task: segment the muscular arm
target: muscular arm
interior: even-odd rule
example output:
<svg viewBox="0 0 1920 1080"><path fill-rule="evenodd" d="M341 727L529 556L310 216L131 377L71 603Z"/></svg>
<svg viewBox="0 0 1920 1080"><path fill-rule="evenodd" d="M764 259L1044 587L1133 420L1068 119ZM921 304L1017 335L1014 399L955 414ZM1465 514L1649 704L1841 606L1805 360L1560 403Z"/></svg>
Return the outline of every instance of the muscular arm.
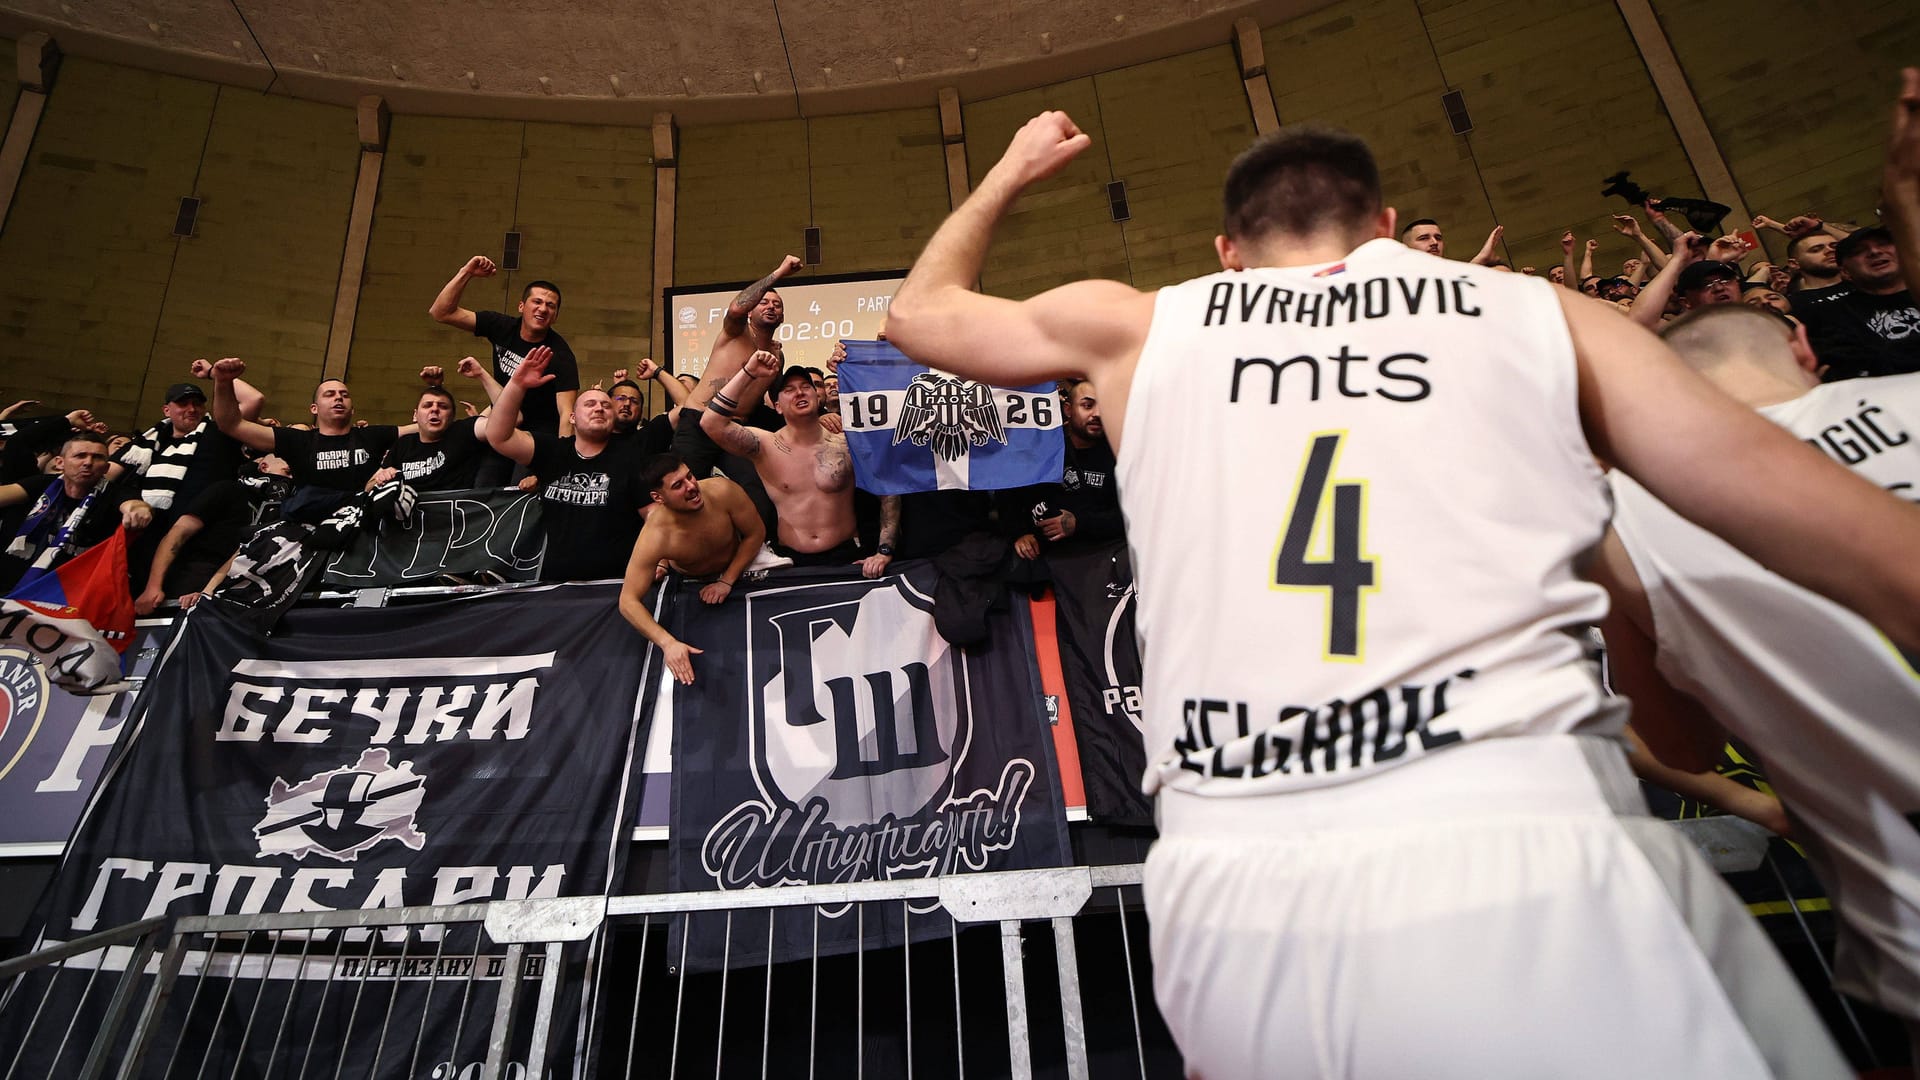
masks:
<svg viewBox="0 0 1920 1080"><path fill-rule="evenodd" d="M723 484L715 483L714 488L739 537L734 556L718 579L731 586L735 585L765 543L765 524L744 491L729 480Z"/></svg>
<svg viewBox="0 0 1920 1080"><path fill-rule="evenodd" d="M1757 823L1781 835L1787 835L1791 827L1778 799L1742 784L1708 767L1688 769L1674 767L1651 752L1638 737L1638 718L1627 730L1629 763L1637 775L1651 783L1685 797ZM1640 702L1635 699L1636 718Z"/></svg>
<svg viewBox="0 0 1920 1080"><path fill-rule="evenodd" d="M1699 256L1687 238L1694 234L1685 234L1676 244L1674 255L1640 291L1629 313L1631 320L1650 330L1658 328L1676 287L1679 274Z"/></svg>
<svg viewBox="0 0 1920 1080"><path fill-rule="evenodd" d="M651 378L660 384L673 406L684 405L692 393L680 379L663 369L659 369Z"/></svg>
<svg viewBox="0 0 1920 1080"><path fill-rule="evenodd" d="M239 372L220 367L231 362L223 359L214 369L214 392L211 409L215 424L222 432L249 447L263 452L273 450L275 442L273 429L243 416L235 389Z"/></svg>
<svg viewBox="0 0 1920 1080"><path fill-rule="evenodd" d="M746 331L748 317L764 296L777 282L790 275L802 265L796 257L788 255L774 271L743 289L729 304L723 317L722 332L731 337L737 337Z"/></svg>
<svg viewBox="0 0 1920 1080"><path fill-rule="evenodd" d="M492 261L482 256L475 256L462 266L440 291L429 307L429 315L438 322L472 333L476 325L476 312L461 306L461 300L468 283L476 276L491 276L495 270Z"/></svg>
<svg viewBox="0 0 1920 1080"><path fill-rule="evenodd" d="M162 540L154 556L144 591L135 600L136 615L150 614L158 604L165 601L164 579L182 549L204 526L202 519L187 513L178 518Z"/></svg>
<svg viewBox="0 0 1920 1080"><path fill-rule="evenodd" d="M521 465L531 464L535 452L535 441L529 432L517 428L525 391L517 380L510 380L499 391L485 425L485 435L488 443L496 451Z"/></svg>
<svg viewBox="0 0 1920 1080"><path fill-rule="evenodd" d="M1079 374L1093 379L1107 395L1124 399L1124 386L1102 384L1102 377L1125 379L1143 341L1152 310L1152 298L1116 281L1085 281L1059 287L1022 302L987 296L973 291L995 228L1027 185L1054 174L1091 141L1062 114L1048 112L1021 129L1005 156L933 236L889 306L888 339L916 361L982 381L1010 387Z"/></svg>
<svg viewBox="0 0 1920 1080"><path fill-rule="evenodd" d="M1644 329L1586 298L1561 295L1579 363L1581 417L1593 451L1631 475L1674 510L1729 542L1767 568L1860 614L1904 649L1920 650L1920 559L1920 504L1905 503L1831 460L1720 391L1686 367L1668 347Z"/></svg>
<svg viewBox="0 0 1920 1080"><path fill-rule="evenodd" d="M700 428L718 445L737 456L754 460L762 450L759 437L744 425L734 423L731 418L737 413L751 411L752 390L759 377L752 368L770 366L778 372L777 362L768 354L756 353L710 400L708 409L700 416Z"/></svg>
<svg viewBox="0 0 1920 1080"><path fill-rule="evenodd" d="M762 446L759 438L752 429L734 422L722 413L710 409L701 415L700 422L701 429L721 448L739 457L755 460L761 452Z"/></svg>
<svg viewBox="0 0 1920 1080"><path fill-rule="evenodd" d="M651 532L643 527L634 547L624 575L618 606L620 613L638 631L661 650L668 666L678 681L689 685L693 680L690 653L701 652L682 643L655 620L644 601L654 582L654 571L663 556L658 532Z"/></svg>

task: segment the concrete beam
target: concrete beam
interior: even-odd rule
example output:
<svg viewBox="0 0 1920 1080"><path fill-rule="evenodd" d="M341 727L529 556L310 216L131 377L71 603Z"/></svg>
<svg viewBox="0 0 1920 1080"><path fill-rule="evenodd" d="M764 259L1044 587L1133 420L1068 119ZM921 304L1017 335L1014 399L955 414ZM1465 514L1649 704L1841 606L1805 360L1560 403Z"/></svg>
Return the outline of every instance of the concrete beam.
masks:
<svg viewBox="0 0 1920 1080"><path fill-rule="evenodd" d="M371 95L361 98L357 110L357 123L362 147L327 344L321 378L346 378L355 322L362 285L374 211L378 198L388 126L388 110L382 98Z"/></svg>

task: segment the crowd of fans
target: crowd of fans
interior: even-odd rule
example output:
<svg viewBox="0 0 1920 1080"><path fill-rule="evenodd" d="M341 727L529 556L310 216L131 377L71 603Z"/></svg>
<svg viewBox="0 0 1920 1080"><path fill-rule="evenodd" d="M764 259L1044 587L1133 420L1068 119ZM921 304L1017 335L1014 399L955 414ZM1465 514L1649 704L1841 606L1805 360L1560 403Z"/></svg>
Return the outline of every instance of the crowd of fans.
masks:
<svg viewBox="0 0 1920 1080"><path fill-rule="evenodd" d="M468 282L497 273L492 260L476 255L439 291L428 312L436 321L488 340L491 362L468 355L452 367L476 392L456 397L441 366L427 367L410 423L373 423L356 416L351 388L341 379L321 380L300 422L273 420L242 359L196 360L165 394L161 422L136 434L112 434L86 410L28 419L17 416L40 403L20 401L0 415L1 593L31 567L56 567L124 526L129 530L129 591L142 615L172 603L188 608L219 585L241 543L256 529L282 519L318 526L363 494L393 487L428 492L516 485L539 496L546 539L543 581L627 578L634 601L671 568L693 578L703 600L720 603L749 569L845 564L875 578L898 559L937 557L972 536L992 539L1025 580L1050 548L1118 539L1122 524L1094 388L1085 382L1061 385L1068 465L1058 483L1010 492L947 491L879 498L857 489L839 414L838 349L827 370L782 364L776 335L784 312L776 284L802 266L794 256L733 299L701 379L669 373L649 360L583 387L577 358L555 326L562 290L547 280L526 284L515 313L469 310L460 304ZM641 414L645 385L660 384L671 408L647 418Z"/></svg>
<svg viewBox="0 0 1920 1080"><path fill-rule="evenodd" d="M847 565L877 577L897 559L938 558L974 536L996 540L1004 578L1043 579L1046 554L1121 540L1124 530L1095 387L1086 381L1061 384L1067 464L1058 482L1013 492L941 491L877 498L857 488L839 417L838 349L827 370L783 365L776 335L785 313L777 285L802 267L793 255L732 299L701 378L667 372L649 360L583 387L577 356L557 329L563 292L549 280L526 284L514 314L462 307L468 283L497 273L492 259L475 255L438 292L428 310L434 320L487 341L491 359L463 358L453 367L488 403L480 409L448 389L444 368L427 366L411 421L401 426L358 419L347 382L323 379L299 423L265 417L266 397L245 380L242 359L196 360L165 394L161 421L137 433L112 433L85 410L21 419L38 402L20 401L0 414L0 591L31 567L57 566L124 525L131 535L129 591L143 615L172 602L186 608L217 586L238 546L254 528L281 518L317 525L357 495L390 486L431 492L514 485L539 494L547 537L543 580L627 579L629 619L668 650L676 675L692 677L685 650L648 619L639 597L671 568L692 577L706 602L722 602L744 573L790 565ZM1544 275L1556 283L1612 302L1628 317L1652 327L1692 309L1739 302L1767 310L1806 333L1830 380L1920 371L1920 316L1887 230L1834 224L1812 214L1752 222L1786 237L1787 262L1778 265L1738 233L1711 240L1681 227L1649 196L1635 214L1614 214L1614 230L1633 245L1617 268L1599 266L1599 241L1562 235L1563 262ZM1407 246L1445 257L1442 224L1417 218L1400 233ZM1501 269L1501 229L1495 228L1471 261ZM643 417L644 385L661 385L669 409Z"/></svg>

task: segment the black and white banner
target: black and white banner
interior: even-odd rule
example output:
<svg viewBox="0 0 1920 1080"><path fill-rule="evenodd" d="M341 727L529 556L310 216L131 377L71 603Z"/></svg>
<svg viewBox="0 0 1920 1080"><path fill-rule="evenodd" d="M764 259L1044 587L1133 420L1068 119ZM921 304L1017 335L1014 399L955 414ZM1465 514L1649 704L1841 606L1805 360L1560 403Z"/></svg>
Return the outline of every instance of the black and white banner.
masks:
<svg viewBox="0 0 1920 1080"><path fill-rule="evenodd" d="M691 588L676 591L664 621L678 639L705 651L694 658L695 682L675 689L675 775L672 795L671 880L675 890L738 889L793 884L838 883L1065 865L1071 861L1055 759L1024 605L1008 604L990 617L991 637L986 646L964 651L949 645L936 629L931 610L934 576L931 565L911 563L905 572L869 581L841 568L785 571L716 605L703 604ZM821 911L818 948L825 954L904 941L901 905L885 904L861 914L846 908ZM733 916L729 964L765 963L769 937L765 915ZM815 933L810 917L788 911L773 936L775 960L807 955ZM703 969L719 966L725 947L718 918L692 924L687 963Z"/></svg>
<svg viewBox="0 0 1920 1080"><path fill-rule="evenodd" d="M406 522L383 521L378 529L362 529L347 548L331 556L322 575L322 584L333 587L389 586L428 580L444 575L472 575L490 571L509 581L531 581L537 575L544 549L539 496L511 488L488 488L456 491L420 492Z"/></svg>
<svg viewBox="0 0 1920 1080"><path fill-rule="evenodd" d="M204 605L192 610L137 704L131 734L75 835L40 911L42 945L156 916L371 909L604 893L615 879L626 845L643 643L618 615L611 586L556 586L418 607L292 611L269 640L253 635L243 614ZM482 1059L506 947L480 938L471 926L361 930L255 937L210 958L196 941L168 1007L157 1062L181 1049L216 1075L456 1075ZM570 944L550 1052L555 1076L570 1074L584 1031L581 988L588 944ZM101 993L79 1003L80 979L60 980L47 1004L88 1031L107 1002ZM45 984L29 980L17 989L30 1004L0 1011L0 1045L19 1045L20 1026ZM70 1075L80 1064L72 1047L61 1062L34 1057L24 1075ZM224 977L204 980L221 1005L187 1012L203 967ZM547 977L533 948L523 988L528 1003Z"/></svg>
<svg viewBox="0 0 1920 1080"><path fill-rule="evenodd" d="M1125 540L1118 540L1086 550L1048 553L1047 559L1054 586L1057 610L1056 633L1077 744L1089 818L1103 823L1148 826L1153 825L1152 803L1140 790L1146 764L1140 691L1141 664L1135 628L1135 587Z"/></svg>

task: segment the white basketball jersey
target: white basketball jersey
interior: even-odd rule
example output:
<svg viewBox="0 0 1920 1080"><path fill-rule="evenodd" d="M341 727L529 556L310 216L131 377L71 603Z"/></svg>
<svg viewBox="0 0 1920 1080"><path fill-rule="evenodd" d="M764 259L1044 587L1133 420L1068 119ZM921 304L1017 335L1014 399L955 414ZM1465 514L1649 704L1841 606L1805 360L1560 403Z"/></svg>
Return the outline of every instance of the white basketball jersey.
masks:
<svg viewBox="0 0 1920 1080"><path fill-rule="evenodd" d="M1116 471L1137 578L1148 757L1147 791L1163 785L1209 795L1249 795L1345 782L1465 740L1509 735L1619 729L1576 634L1606 612L1605 592L1575 575L1573 563L1603 535L1610 504L1576 412L1576 362L1552 284L1437 258L1380 238L1333 265L1223 272L1161 290L1132 384Z"/></svg>
<svg viewBox="0 0 1920 1080"><path fill-rule="evenodd" d="M1661 671L1671 683L1697 697L1720 722L1763 754L1767 775L1808 840L1808 849L1843 921L1838 964L1841 986L1907 1018L1920 1018L1920 830L1920 698L1920 657L1904 656L1866 621L1838 605L1772 574L1720 539L1683 519L1632 480L1616 472L1611 478L1618 502L1615 525L1651 601ZM1905 499L1920 497L1920 374L1826 384L1793 401L1759 411L1830 456Z"/></svg>

